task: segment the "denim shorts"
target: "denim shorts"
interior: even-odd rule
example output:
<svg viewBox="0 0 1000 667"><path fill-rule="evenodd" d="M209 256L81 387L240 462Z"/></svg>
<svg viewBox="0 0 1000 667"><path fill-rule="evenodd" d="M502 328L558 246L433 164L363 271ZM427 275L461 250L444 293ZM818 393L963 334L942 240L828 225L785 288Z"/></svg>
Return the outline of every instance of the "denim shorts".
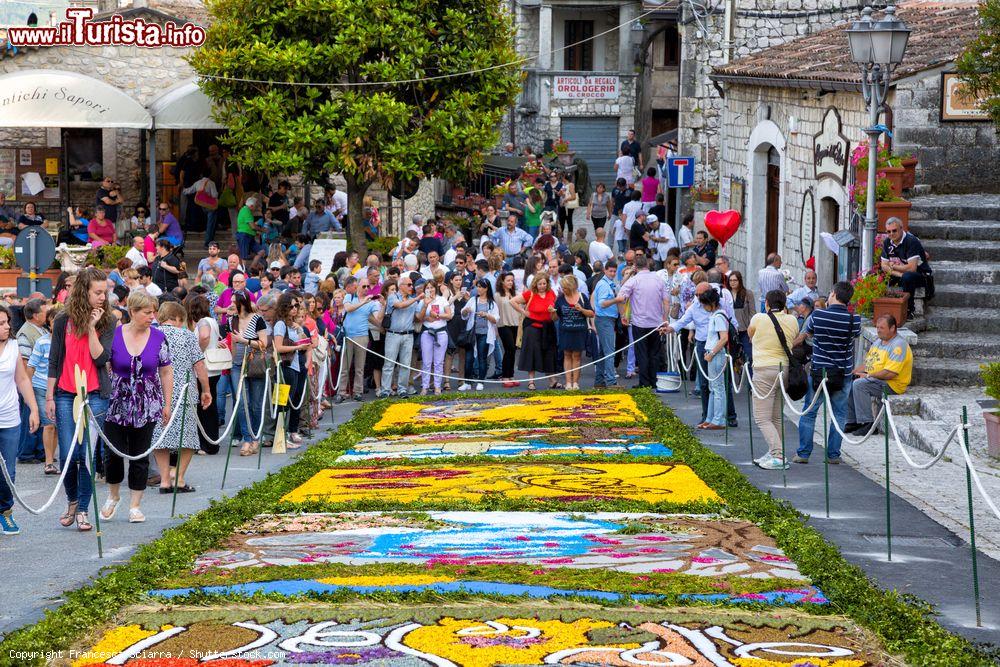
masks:
<svg viewBox="0 0 1000 667"><path fill-rule="evenodd" d="M45 405L47 394L47 388L40 388L34 385L33 387L35 398L38 409L40 421L40 426L52 425L53 423L46 415Z"/></svg>

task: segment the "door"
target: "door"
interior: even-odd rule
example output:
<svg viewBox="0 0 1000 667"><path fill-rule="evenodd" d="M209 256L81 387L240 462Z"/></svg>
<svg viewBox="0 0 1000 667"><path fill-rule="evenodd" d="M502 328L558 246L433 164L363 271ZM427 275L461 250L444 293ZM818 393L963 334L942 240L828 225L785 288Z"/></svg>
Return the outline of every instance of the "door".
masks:
<svg viewBox="0 0 1000 667"><path fill-rule="evenodd" d="M766 211L766 225L765 256L778 252L780 183L780 166L772 163L770 151L767 170ZM771 152L775 152L772 147Z"/></svg>
<svg viewBox="0 0 1000 667"><path fill-rule="evenodd" d="M832 287L833 283L839 280L839 258L837 254L832 253L818 237L818 233L815 253L817 260L816 267L818 276L820 293L825 295ZM820 200L819 211L819 220L818 231L835 234L839 231L840 207L837 201L830 197L826 197Z"/></svg>
<svg viewBox="0 0 1000 667"><path fill-rule="evenodd" d="M599 182L604 182L609 192L614 187L615 173L614 163L620 141L618 135L619 121L618 117L576 118L568 117L561 120L561 137L569 142L570 150L575 151L577 157L587 162L592 189Z"/></svg>

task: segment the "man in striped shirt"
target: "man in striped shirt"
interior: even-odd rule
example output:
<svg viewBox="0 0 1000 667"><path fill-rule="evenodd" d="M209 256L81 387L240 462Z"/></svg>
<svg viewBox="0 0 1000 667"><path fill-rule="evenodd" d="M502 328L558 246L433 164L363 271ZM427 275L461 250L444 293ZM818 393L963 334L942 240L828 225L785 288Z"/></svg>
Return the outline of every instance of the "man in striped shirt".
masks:
<svg viewBox="0 0 1000 667"><path fill-rule="evenodd" d="M758 274L758 294L760 297L760 312L765 312L764 299L764 295L771 291L777 290L788 295L789 289L784 275L780 270L782 262L781 256L776 253L771 253L766 257L765 266Z"/></svg>
<svg viewBox="0 0 1000 667"><path fill-rule="evenodd" d="M828 305L826 309L814 311L793 344L799 344L811 335L813 345L811 386L804 399L806 407L813 400L814 392L825 374L833 413L832 417L843 429L846 422L854 356L855 341L861 333L861 317L848 312L847 306L853 295L854 288L850 283L843 281L835 284L828 298ZM799 446L793 462L806 464L812 452L816 417L825 399L820 398L813 407L800 418L798 426ZM827 443L827 461L833 464L841 463L840 452L843 437L831 423Z"/></svg>

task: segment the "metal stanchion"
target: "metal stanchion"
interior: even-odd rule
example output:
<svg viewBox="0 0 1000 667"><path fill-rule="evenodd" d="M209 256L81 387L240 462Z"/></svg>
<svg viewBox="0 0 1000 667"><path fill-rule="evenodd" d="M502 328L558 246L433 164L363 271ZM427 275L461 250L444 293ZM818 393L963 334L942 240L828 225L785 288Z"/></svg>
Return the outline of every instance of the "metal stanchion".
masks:
<svg viewBox="0 0 1000 667"><path fill-rule="evenodd" d="M892 553L891 530L891 501L890 478L889 437L889 432L888 411L883 409L883 428L884 432L885 468L886 500L887 560L891 562ZM887 401L887 392L883 388L883 402Z"/></svg>
<svg viewBox="0 0 1000 667"><path fill-rule="evenodd" d="M825 505L826 518L830 518L830 500L829 477L829 454L828 450L829 440L828 414L827 401L823 400L823 414L824 418L823 425L824 451L823 450L824 464ZM821 391L825 390L825 383L827 376L827 371L824 367L822 375L824 384L820 388Z"/></svg>
<svg viewBox="0 0 1000 667"><path fill-rule="evenodd" d="M980 592L978 570L978 558L976 544L976 536L974 518L971 470L966 464L966 473L968 508L970 529L970 544L972 560L973 584L977 627L982 627ZM969 453L968 434L968 425L967 406L963 406L962 413L962 445Z"/></svg>
<svg viewBox="0 0 1000 667"><path fill-rule="evenodd" d="M231 435L226 457L222 482L220 489L224 489L227 477L232 451L236 436L236 428L239 417L237 411L242 407L238 404L234 402L234 415L233 424L230 430ZM245 353L243 365L241 365L240 382L243 386L243 394L240 398L244 401L249 401L248 390L246 375L247 359ZM237 384L237 394L241 393ZM252 428L252 424L247 426Z"/></svg>
<svg viewBox="0 0 1000 667"><path fill-rule="evenodd" d="M753 418L752 397L753 388L752 387L752 377L746 376L746 382L748 383L746 395L747 395L747 414L748 424L749 444L751 459L751 461L755 460L753 437L753 432L754 422ZM744 374L749 373L748 368L745 364L744 369Z"/></svg>
<svg viewBox="0 0 1000 667"><path fill-rule="evenodd" d="M782 463L782 475L783 487L787 489L787 483L786 456L785 452L786 448L786 442L783 405L783 400L780 387L775 387L775 398L779 403L780 407L779 412L779 416L782 451L781 461ZM782 364L779 364L779 372L777 382L782 384L782 377L783 369Z"/></svg>
<svg viewBox="0 0 1000 667"><path fill-rule="evenodd" d="M100 509L98 503L96 480L96 441L91 448L89 420L88 415L92 416L87 398L85 396L83 408L80 413L85 422L82 445L85 453L84 458L85 462L88 455L90 459L90 468L92 487L92 498L94 513L94 523L98 549L99 554L99 558L103 559L103 551L102 536L100 520Z"/></svg>
<svg viewBox="0 0 1000 667"><path fill-rule="evenodd" d="M174 477L171 510L171 518L175 517L175 512L179 481L181 462L181 455L183 443L185 422L188 405L188 397L191 372L189 369L186 373L181 399L182 407L180 427L180 435L176 451L177 460Z"/></svg>

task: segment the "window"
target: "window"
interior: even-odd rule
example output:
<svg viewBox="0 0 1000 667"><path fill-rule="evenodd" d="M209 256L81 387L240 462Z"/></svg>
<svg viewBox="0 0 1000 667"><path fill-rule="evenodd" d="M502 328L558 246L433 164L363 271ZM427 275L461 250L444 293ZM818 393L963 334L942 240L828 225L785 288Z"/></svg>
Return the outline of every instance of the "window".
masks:
<svg viewBox="0 0 1000 667"><path fill-rule="evenodd" d="M678 67L680 63L680 37L676 26L669 26L664 31L664 53L663 66L668 67Z"/></svg>
<svg viewBox="0 0 1000 667"><path fill-rule="evenodd" d="M564 28L564 69L575 71L593 71L593 52L594 20L566 20Z"/></svg>
<svg viewBox="0 0 1000 667"><path fill-rule="evenodd" d="M76 128L64 129L65 135L65 153L69 175L76 180L91 181L100 181L103 174L103 137L101 129Z"/></svg>

